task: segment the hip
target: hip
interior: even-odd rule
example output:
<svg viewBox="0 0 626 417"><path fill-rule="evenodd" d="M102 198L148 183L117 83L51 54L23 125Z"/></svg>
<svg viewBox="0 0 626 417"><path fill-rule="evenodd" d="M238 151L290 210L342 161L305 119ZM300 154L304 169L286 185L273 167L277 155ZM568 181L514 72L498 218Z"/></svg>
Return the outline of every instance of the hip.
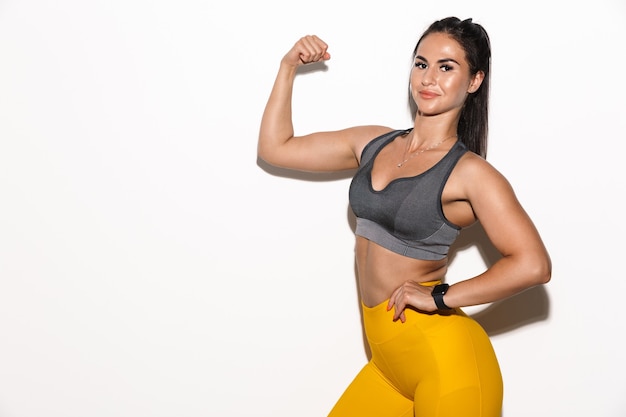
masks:
<svg viewBox="0 0 626 417"><path fill-rule="evenodd" d="M406 322L393 321L393 312L386 310L386 301L373 307L362 306L364 329L372 356L372 362L389 381L393 385L408 398L412 397L420 381L425 382L434 378L446 380L450 390L477 385L482 378L498 383L501 377L498 362L488 335L479 324L460 309L456 309L449 312L424 313L409 309L405 310Z"/></svg>

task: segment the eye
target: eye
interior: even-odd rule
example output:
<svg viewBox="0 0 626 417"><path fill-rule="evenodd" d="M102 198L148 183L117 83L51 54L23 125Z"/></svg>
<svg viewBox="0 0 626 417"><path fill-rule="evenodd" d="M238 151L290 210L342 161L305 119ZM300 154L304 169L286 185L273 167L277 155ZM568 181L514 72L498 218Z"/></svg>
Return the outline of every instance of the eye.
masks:
<svg viewBox="0 0 626 417"><path fill-rule="evenodd" d="M445 64L440 67L440 69L444 72L445 72L453 70L453 67L449 65Z"/></svg>
<svg viewBox="0 0 626 417"><path fill-rule="evenodd" d="M423 62L419 61L418 61L416 62L415 63L415 67L421 69L425 69L427 66L427 64Z"/></svg>

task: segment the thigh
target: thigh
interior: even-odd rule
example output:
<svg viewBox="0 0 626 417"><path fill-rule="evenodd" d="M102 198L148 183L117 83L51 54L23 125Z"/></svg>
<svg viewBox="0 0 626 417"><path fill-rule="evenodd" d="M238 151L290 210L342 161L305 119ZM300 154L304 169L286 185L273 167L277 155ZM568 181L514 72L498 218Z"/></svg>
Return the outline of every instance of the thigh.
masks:
<svg viewBox="0 0 626 417"><path fill-rule="evenodd" d="M497 417L501 415L503 388L501 373L496 356L488 336L476 321L464 315L455 315L448 321L447 325L429 335L437 371L431 373L420 382L415 393L415 417L421 417Z"/></svg>
<svg viewBox="0 0 626 417"><path fill-rule="evenodd" d="M370 362L362 369L343 394L328 416L331 417L413 417L413 402L401 394L389 383L372 362Z"/></svg>

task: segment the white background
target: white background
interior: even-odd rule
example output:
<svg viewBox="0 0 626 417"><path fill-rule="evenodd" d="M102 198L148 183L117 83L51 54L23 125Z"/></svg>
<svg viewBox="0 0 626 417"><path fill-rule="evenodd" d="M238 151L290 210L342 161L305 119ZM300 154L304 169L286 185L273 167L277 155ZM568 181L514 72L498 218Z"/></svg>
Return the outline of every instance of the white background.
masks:
<svg viewBox="0 0 626 417"><path fill-rule="evenodd" d="M508 177L542 235L555 263L551 283L495 305L467 309L487 327L500 360L505 382L504 417L541 416L625 417L626 401L624 231L626 96L626 2L613 0L587 2L399 1L272 1L214 2L194 0L3 0L0 11L0 417L223 417L324 417L367 358L361 331L353 261L353 218L347 204L347 176L313 176L274 169L256 160L256 142L260 118L281 57L300 36L314 32L329 43L332 56L325 69L298 76L294 105L296 133L373 123L405 128L412 125L406 103L410 55L417 38L431 21L447 16L470 17L485 26L492 39L493 65L489 160ZM479 273L495 256L475 226L464 233L453 251L450 283Z"/></svg>

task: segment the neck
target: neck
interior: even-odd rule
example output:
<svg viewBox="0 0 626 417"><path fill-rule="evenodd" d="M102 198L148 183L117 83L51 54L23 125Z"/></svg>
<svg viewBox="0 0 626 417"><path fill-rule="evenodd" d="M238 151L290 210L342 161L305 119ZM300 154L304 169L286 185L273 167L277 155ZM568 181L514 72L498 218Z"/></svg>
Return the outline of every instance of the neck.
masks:
<svg viewBox="0 0 626 417"><path fill-rule="evenodd" d="M423 143L427 146L431 140L437 141L437 138L443 138L457 133L457 130L460 116L460 112L450 112L434 115L424 115L418 111L414 120L414 125L412 133L416 137L415 144L420 145Z"/></svg>
<svg viewBox="0 0 626 417"><path fill-rule="evenodd" d="M407 136L407 152L415 152L435 146L444 141L447 142L456 137L457 134L456 129L423 129L419 131L413 129Z"/></svg>

